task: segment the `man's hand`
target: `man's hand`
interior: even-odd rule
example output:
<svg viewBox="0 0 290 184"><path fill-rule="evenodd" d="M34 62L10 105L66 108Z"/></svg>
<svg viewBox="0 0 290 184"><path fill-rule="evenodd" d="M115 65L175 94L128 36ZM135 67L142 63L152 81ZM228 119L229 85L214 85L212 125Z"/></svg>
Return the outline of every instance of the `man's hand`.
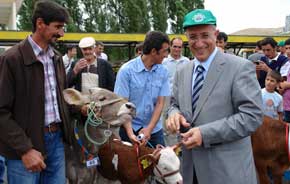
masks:
<svg viewBox="0 0 290 184"><path fill-rule="evenodd" d="M74 74L77 75L83 68L87 67L87 60L86 60L83 58L79 60L75 65L73 69Z"/></svg>
<svg viewBox="0 0 290 184"><path fill-rule="evenodd" d="M188 149L195 148L193 147L201 146L202 142L202 138L200 130L198 127L193 127L195 128L190 129L188 132L184 133L181 134L182 140L183 145Z"/></svg>
<svg viewBox="0 0 290 184"><path fill-rule="evenodd" d="M143 145L147 144L147 139L146 141L145 136L143 139L139 140L138 140L137 136L133 133L131 134L127 134L130 140L133 144L135 143L142 146Z"/></svg>
<svg viewBox="0 0 290 184"><path fill-rule="evenodd" d="M123 124L124 127L128 137L133 144L136 143L140 145L142 145L142 141L140 141L138 140L136 135L134 134L131 124L131 122L127 122Z"/></svg>
<svg viewBox="0 0 290 184"><path fill-rule="evenodd" d="M137 133L142 134L144 134L144 139L148 141L149 139L150 141L151 135L152 130L148 127L145 128L143 128Z"/></svg>
<svg viewBox="0 0 290 184"><path fill-rule="evenodd" d="M186 122L186 120L181 114L177 113L174 114L168 117L168 119L166 121L166 127L169 132L174 133L178 133L180 129L180 125L181 125L186 128L190 127L190 124Z"/></svg>
<svg viewBox="0 0 290 184"><path fill-rule="evenodd" d="M259 71L263 70L263 71L267 72L271 71L271 67L270 69L267 64L261 61L260 60L259 64L256 65L256 70Z"/></svg>
<svg viewBox="0 0 290 184"><path fill-rule="evenodd" d="M44 169L46 168L46 164L44 163L44 159L41 153L34 149L31 149L23 155L21 157L23 163L25 167L28 171L35 172L40 172Z"/></svg>
<svg viewBox="0 0 290 184"><path fill-rule="evenodd" d="M280 84L276 89L278 90L279 94L283 95L283 94L285 91L285 86L282 84L285 82L281 82Z"/></svg>

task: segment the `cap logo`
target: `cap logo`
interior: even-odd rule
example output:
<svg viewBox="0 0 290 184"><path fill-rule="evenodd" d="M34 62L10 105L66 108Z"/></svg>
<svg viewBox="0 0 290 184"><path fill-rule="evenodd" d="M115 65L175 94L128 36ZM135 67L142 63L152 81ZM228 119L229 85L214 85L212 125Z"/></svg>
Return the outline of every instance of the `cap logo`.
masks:
<svg viewBox="0 0 290 184"><path fill-rule="evenodd" d="M205 16L203 14L199 13L195 15L194 14L193 20L196 22L202 22L205 18Z"/></svg>

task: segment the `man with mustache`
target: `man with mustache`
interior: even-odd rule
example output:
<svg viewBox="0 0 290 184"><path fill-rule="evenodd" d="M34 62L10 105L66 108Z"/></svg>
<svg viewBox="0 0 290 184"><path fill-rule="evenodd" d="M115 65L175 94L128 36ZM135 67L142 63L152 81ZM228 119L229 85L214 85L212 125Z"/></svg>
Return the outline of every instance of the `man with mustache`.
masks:
<svg viewBox="0 0 290 184"><path fill-rule="evenodd" d="M64 25L68 22L69 16L67 10L52 1L38 1L35 6L32 18L32 34L24 40L10 49L0 56L0 153L6 158L8 183L13 184L52 183L65 184L65 163L63 139L68 140L68 128L69 124L67 109L62 93L66 83L65 76L65 71L61 55L51 46L61 37L64 36Z"/></svg>

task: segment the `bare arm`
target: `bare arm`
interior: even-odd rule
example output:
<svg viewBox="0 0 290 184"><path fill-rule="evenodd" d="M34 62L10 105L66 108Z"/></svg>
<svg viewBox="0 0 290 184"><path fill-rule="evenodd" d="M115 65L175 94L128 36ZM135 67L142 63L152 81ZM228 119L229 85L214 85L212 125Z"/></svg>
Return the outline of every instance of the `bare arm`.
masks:
<svg viewBox="0 0 290 184"><path fill-rule="evenodd" d="M278 112L278 116L280 121L283 121L283 113L282 112Z"/></svg>
<svg viewBox="0 0 290 184"><path fill-rule="evenodd" d="M159 96L157 100L157 102L154 109L151 119L147 127L140 130L141 131L139 132L144 134L146 139L148 140L150 139L152 130L153 130L160 118L161 114L164 104L165 97L161 96Z"/></svg>

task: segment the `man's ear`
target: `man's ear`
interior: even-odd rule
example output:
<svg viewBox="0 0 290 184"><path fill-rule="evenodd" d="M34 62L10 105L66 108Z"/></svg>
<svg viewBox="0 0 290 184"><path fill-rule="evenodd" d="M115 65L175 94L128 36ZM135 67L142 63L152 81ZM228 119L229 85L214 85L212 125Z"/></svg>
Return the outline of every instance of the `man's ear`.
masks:
<svg viewBox="0 0 290 184"><path fill-rule="evenodd" d="M216 28L214 35L215 33L216 38L217 37L220 31L217 29Z"/></svg>
<svg viewBox="0 0 290 184"><path fill-rule="evenodd" d="M36 21L36 29L39 30L43 30L45 25L46 25L43 19L41 18L37 18Z"/></svg>
<svg viewBox="0 0 290 184"><path fill-rule="evenodd" d="M76 90L72 88L68 88L63 91L64 98L66 102L70 105L83 105L89 103L90 101L89 95L85 95Z"/></svg>
<svg viewBox="0 0 290 184"><path fill-rule="evenodd" d="M152 48L150 52L150 54L155 55L157 54L157 52L156 48Z"/></svg>

